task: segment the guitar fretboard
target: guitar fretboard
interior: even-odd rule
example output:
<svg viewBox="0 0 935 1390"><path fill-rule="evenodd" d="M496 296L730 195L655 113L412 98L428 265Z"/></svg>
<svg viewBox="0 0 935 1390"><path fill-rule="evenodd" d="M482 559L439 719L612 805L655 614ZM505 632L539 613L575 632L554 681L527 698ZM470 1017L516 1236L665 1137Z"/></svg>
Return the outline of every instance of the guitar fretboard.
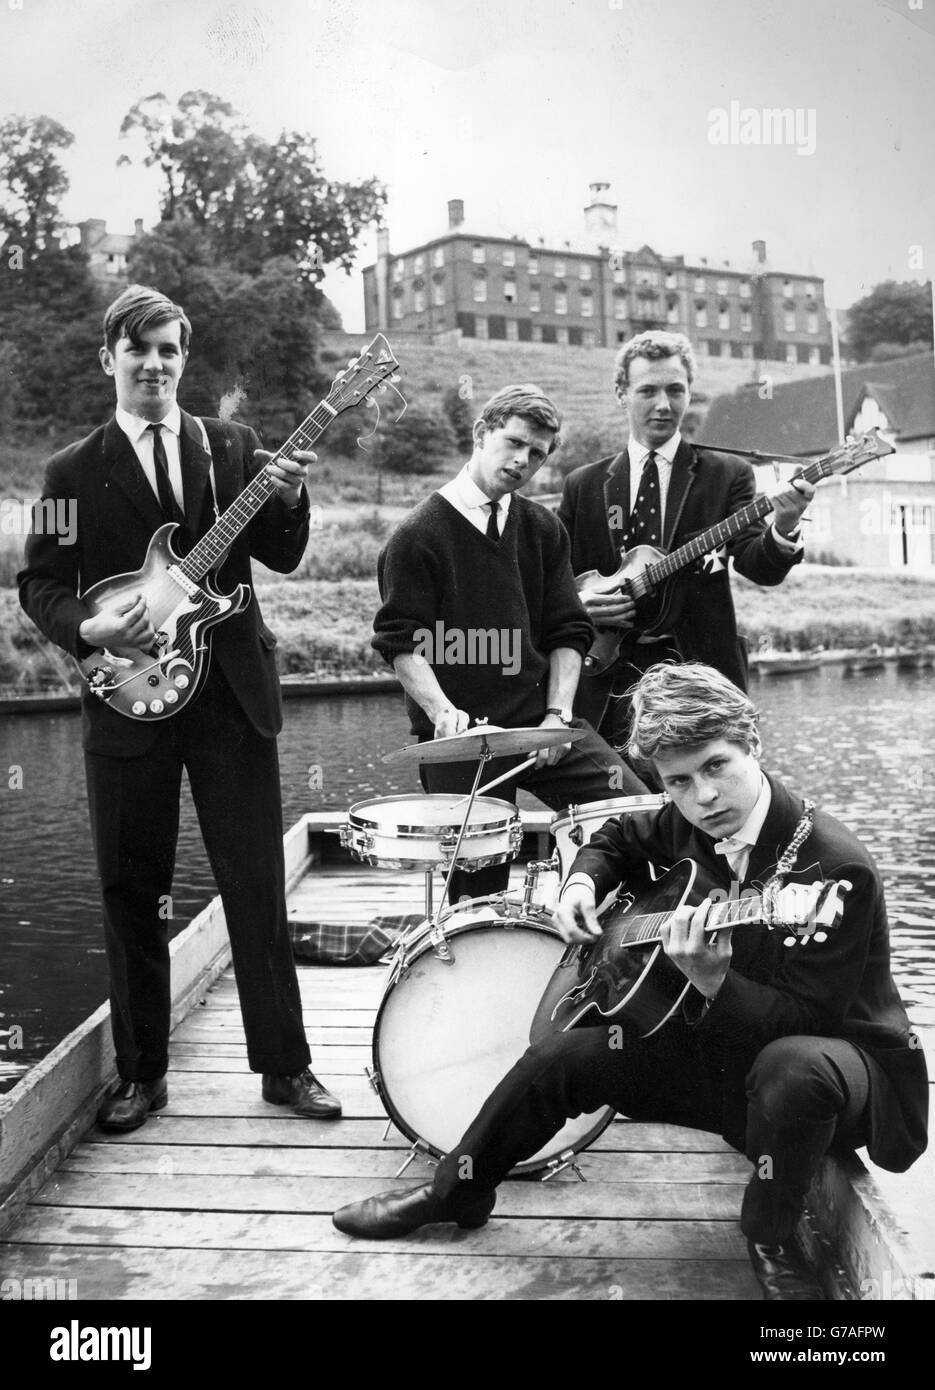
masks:
<svg viewBox="0 0 935 1390"><path fill-rule="evenodd" d="M761 896L752 894L716 904L710 913L705 929L714 931L744 923L761 922L764 918L764 904ZM671 910L655 913L637 915L628 921L619 941L620 947L649 944L661 940L661 929L671 921L674 914Z"/></svg>
<svg viewBox="0 0 935 1390"><path fill-rule="evenodd" d="M218 564L236 538L276 489L265 466L180 563L180 569L190 581L197 583ZM290 455L293 449L308 449L316 442L337 413L325 402L320 402L275 453L271 462Z"/></svg>

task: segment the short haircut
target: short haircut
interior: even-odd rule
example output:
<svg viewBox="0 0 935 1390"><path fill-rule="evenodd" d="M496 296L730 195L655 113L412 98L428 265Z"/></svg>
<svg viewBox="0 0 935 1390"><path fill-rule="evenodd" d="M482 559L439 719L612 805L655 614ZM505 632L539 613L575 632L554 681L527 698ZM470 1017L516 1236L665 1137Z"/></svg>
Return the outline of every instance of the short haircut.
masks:
<svg viewBox="0 0 935 1390"><path fill-rule="evenodd" d="M183 309L157 290L150 287L134 284L125 289L106 309L103 322L104 340L107 350L112 353L121 337L126 337L137 347L143 332L166 321L176 320L180 322L180 340L183 353L187 353L191 337L191 324Z"/></svg>
<svg viewBox="0 0 935 1390"><path fill-rule="evenodd" d="M503 425L512 416L517 416L528 420L540 428L552 431L554 436L549 449L551 454L561 441L560 432L562 421L561 414L553 402L533 383L507 386L495 393L484 405L479 418L487 429L493 429Z"/></svg>
<svg viewBox="0 0 935 1390"><path fill-rule="evenodd" d="M629 753L650 762L658 753L698 746L713 740L724 739L748 751L759 749L758 712L747 696L725 676L710 666L700 663L662 663L649 668L631 691L632 705Z"/></svg>
<svg viewBox="0 0 935 1390"><path fill-rule="evenodd" d="M654 362L676 355L684 366L690 387L696 374L697 364L689 338L680 333L671 333L661 330L650 330L632 337L622 345L614 364L614 386L618 391L626 388L629 383L629 371L631 362L640 356Z"/></svg>

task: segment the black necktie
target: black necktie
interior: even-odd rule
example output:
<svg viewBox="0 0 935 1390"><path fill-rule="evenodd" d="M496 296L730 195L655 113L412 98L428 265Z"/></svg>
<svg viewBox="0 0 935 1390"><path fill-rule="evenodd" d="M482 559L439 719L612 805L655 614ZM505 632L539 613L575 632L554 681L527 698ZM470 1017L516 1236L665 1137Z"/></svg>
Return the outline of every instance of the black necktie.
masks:
<svg viewBox="0 0 935 1390"><path fill-rule="evenodd" d="M624 540L628 549L641 544L659 546L661 541L661 502L658 471L655 455L651 450L645 460L634 506L629 521L629 528Z"/></svg>
<svg viewBox="0 0 935 1390"><path fill-rule="evenodd" d="M498 524L499 501L490 501L488 505L490 509L486 529L486 536L493 541L498 543L500 539L500 534Z"/></svg>
<svg viewBox="0 0 935 1390"><path fill-rule="evenodd" d="M169 478L167 458L161 436L162 424L151 424L147 427L153 434L153 451L157 488L160 504L166 521L172 521L184 525L185 517L176 500Z"/></svg>

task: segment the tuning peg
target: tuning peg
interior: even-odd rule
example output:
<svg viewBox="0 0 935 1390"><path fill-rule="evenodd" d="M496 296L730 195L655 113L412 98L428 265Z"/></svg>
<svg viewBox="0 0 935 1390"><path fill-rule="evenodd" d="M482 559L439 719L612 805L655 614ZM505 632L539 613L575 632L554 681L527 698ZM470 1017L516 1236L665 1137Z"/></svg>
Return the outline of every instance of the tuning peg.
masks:
<svg viewBox="0 0 935 1390"><path fill-rule="evenodd" d="M353 368L358 366L360 360L357 356L349 360L348 364L348 368Z"/></svg>
<svg viewBox="0 0 935 1390"><path fill-rule="evenodd" d="M822 931L814 933L814 941L821 943L827 941L827 933Z"/></svg>
<svg viewBox="0 0 935 1390"><path fill-rule="evenodd" d="M794 935L788 936L783 940L783 945L786 947L790 947L795 945L798 939Z"/></svg>

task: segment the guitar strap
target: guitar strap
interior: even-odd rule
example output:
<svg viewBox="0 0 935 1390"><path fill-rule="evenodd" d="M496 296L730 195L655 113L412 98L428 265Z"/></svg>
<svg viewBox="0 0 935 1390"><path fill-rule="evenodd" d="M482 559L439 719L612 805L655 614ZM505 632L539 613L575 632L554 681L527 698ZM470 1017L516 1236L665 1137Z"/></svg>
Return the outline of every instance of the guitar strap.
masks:
<svg viewBox="0 0 935 1390"><path fill-rule="evenodd" d="M219 519L219 512L213 454L204 420L200 417L194 417L201 433L203 446L211 461L209 467L209 478L213 499L215 519Z"/></svg>
<svg viewBox="0 0 935 1390"><path fill-rule="evenodd" d="M762 896L768 914L772 903L795 864L799 850L812 831L815 805L810 799L803 799L803 812L797 824L790 842L778 859L775 871L764 887Z"/></svg>

